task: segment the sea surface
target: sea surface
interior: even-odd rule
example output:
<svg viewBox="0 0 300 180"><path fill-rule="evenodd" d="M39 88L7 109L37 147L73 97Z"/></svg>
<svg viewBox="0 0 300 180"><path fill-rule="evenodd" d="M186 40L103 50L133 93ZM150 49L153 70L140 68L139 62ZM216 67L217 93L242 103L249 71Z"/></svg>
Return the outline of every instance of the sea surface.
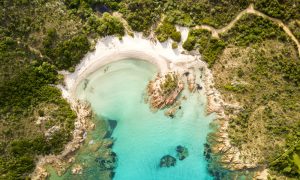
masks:
<svg viewBox="0 0 300 180"><path fill-rule="evenodd" d="M118 122L111 136L115 139L112 149L117 155L118 160L113 180L206 180L213 179L207 171L207 162L203 154L207 135L211 130L209 126L210 122L214 119L214 114L208 116L205 114L206 102L205 93L200 90L191 94L186 88L178 99L181 101L181 108L176 114L174 118L169 117L164 114L165 109L155 112L150 110L149 105L145 101L146 88L149 81L155 78L158 70L155 66L146 61L133 59L127 59L112 63L100 68L87 77L77 88L77 94L79 99L88 101L91 105L92 109L97 116L102 117L107 120L114 120ZM100 171L95 160L100 153L94 150L90 151L88 147L101 140L102 136L96 134L101 131L101 126L96 123L96 129L92 132L90 132L88 141L76 155L76 163L80 162L84 164L84 169L82 175L71 175L70 170L63 176L59 178L52 172L50 179L101 179L99 175ZM176 148L178 145L185 146L188 150L189 154L187 158L181 161L177 158L175 167L159 167L160 159L167 154L176 157ZM197 83L202 84L200 78L197 78Z"/></svg>

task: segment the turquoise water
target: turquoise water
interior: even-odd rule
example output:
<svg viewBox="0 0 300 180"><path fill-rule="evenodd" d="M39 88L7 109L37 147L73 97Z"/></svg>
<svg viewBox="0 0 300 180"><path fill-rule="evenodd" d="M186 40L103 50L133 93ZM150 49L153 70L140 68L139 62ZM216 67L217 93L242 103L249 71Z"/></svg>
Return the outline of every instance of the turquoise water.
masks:
<svg viewBox="0 0 300 180"><path fill-rule="evenodd" d="M206 98L202 92L190 93L186 90L182 94L180 100L184 96L188 98L182 101L181 108L173 119L164 115L164 111L153 112L149 109L149 105L144 102L145 90L149 80L153 79L157 72L157 68L153 65L145 61L130 59L126 59L106 65L88 76L86 80L79 85L77 92L79 99L86 100L91 103L92 110L99 116L118 121L117 125L113 132L112 136L115 140L113 151L118 155L118 165L115 171L114 180L201 180L212 179L207 170L207 163L203 156L204 148L203 144L206 142L206 137L210 130L209 123L214 119L213 115L205 116L205 110ZM176 157L176 146L180 145L187 147L190 155L182 161L177 160L176 166L167 168L163 168L159 167L160 159L165 155L171 155ZM92 177L86 174L87 179L92 179ZM85 177L85 170L81 176ZM95 163L90 163L91 166L95 166ZM89 164L86 167L93 169ZM92 176L96 179L96 176Z"/></svg>

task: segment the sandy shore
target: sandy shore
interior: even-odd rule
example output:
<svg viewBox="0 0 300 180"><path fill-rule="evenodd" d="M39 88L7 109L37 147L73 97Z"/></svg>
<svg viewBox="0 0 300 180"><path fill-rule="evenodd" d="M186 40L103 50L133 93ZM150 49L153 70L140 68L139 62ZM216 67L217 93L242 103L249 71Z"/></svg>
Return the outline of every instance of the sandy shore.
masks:
<svg viewBox="0 0 300 180"><path fill-rule="evenodd" d="M87 76L102 66L109 63L123 59L130 58L134 58L144 60L152 63L157 66L162 73L165 73L171 70L174 71L183 71L188 68L191 64L196 62L204 66L206 64L200 61L201 57L200 54L196 54L196 53L192 55L183 50L180 43L178 49L172 49L172 44L171 40L163 43L155 42L154 38L149 37L145 38L139 33L135 33L133 37L126 35L120 40L119 38L111 36L106 37L98 41L95 47L95 51L88 53L83 59L80 64L76 66L75 72L71 73L64 71L60 72L65 75L65 89L63 89L63 93L64 97L68 99L73 98L70 96L74 96L74 92L79 82L83 80ZM182 33L182 39L184 40L187 38L188 30L187 28L178 28Z"/></svg>

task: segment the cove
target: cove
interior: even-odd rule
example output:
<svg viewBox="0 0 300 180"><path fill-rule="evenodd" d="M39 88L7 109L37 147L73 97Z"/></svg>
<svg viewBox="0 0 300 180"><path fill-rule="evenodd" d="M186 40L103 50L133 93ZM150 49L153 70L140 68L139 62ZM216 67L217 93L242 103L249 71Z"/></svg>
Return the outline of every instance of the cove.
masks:
<svg viewBox="0 0 300 180"><path fill-rule="evenodd" d="M115 120L117 124L112 134L115 141L112 149L117 155L118 161L115 170L114 180L190 180L213 179L207 171L207 162L203 154L207 135L210 131L209 124L214 118L213 114L208 116L205 114L206 104L206 96L204 92L191 93L185 88L180 97L186 99L181 102L181 108L176 114L174 118L167 117L162 109L156 112L152 112L149 107L149 104L145 103L146 89L148 82L153 79L158 71L157 67L147 61L135 59L126 59L108 64L98 69L86 77L78 86L76 90L77 98L89 102L94 113L99 117L109 120ZM103 137L98 134L101 130L101 124L96 123L96 129L91 134L84 146L79 151L76 156L76 162L84 163L84 168L82 174L78 175L72 175L69 170L61 179L99 179L100 170L96 166L95 159L99 153L88 152L88 148ZM167 154L177 158L175 167L159 167L160 159ZM189 153L188 157L181 161L176 156L176 146L181 145L188 149ZM51 173L50 179L60 179Z"/></svg>

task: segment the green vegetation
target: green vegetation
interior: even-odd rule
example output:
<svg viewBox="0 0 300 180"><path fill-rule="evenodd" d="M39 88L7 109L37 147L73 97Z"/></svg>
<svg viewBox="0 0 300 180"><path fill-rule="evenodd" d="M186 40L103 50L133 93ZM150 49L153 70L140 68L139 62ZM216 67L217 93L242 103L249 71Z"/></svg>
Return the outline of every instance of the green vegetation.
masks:
<svg viewBox="0 0 300 180"><path fill-rule="evenodd" d="M178 47L178 43L177 42L173 42L172 45L172 49L177 49Z"/></svg>
<svg viewBox="0 0 300 180"><path fill-rule="evenodd" d="M36 0L32 1L4 0L0 2L1 10L0 12L0 106L0 169L1 179L25 179L34 169L38 155L55 154L62 151L66 143L70 140L76 116L65 100L61 96L61 92L54 86L63 78L56 71L65 70L73 71L76 65L90 49L89 39L109 35L124 36L124 28L119 19L107 13L100 14L94 13L100 6L104 5L113 10L118 8L119 1L104 1L64 0Z"/></svg>
<svg viewBox="0 0 300 180"><path fill-rule="evenodd" d="M272 17L280 19L284 21L288 21L292 19L299 19L300 17L300 1L298 0L288 0L284 1L278 0L258 0L254 2L255 6L255 10L256 9Z"/></svg>
<svg viewBox="0 0 300 180"><path fill-rule="evenodd" d="M177 23L181 25L188 26L193 26L201 24L205 24L213 26L217 28L221 27L227 24L241 11L248 7L249 3L248 0L238 0L220 1L198 0L183 0L179 2L177 1L168 1L165 5L167 13L167 18L171 20L171 22Z"/></svg>
<svg viewBox="0 0 300 180"><path fill-rule="evenodd" d="M0 54L0 58L3 60L1 66L2 70L1 79L6 80L1 82L0 87L0 138L0 172L3 179L15 179L24 178L35 168L36 155L42 155L60 152L71 137L71 133L74 127L74 120L76 116L69 106L67 102L61 98L61 94L59 90L48 84L57 84L59 77L56 71L56 67L46 62L42 62L38 57L34 57L34 54L28 53L30 51L21 47L9 37L1 43ZM45 136L43 133L53 126L58 126L61 128L52 134L51 138ZM40 117L48 119L38 125L36 123ZM25 64L19 64L14 62L19 59L23 59ZM19 70L11 74L10 70L15 67ZM33 58L37 60L29 62ZM18 50L15 52L11 49Z"/></svg>
<svg viewBox="0 0 300 180"><path fill-rule="evenodd" d="M166 21L163 21L161 25L155 30L155 33L157 38L160 42L164 42L170 38L175 41L178 42L182 41L181 40L181 33L175 29L177 28L172 24Z"/></svg>
<svg viewBox="0 0 300 180"><path fill-rule="evenodd" d="M250 15L245 15L239 20L237 25L236 25L226 33L223 37L224 41L229 41L229 43L235 44L239 46L247 46L254 43L259 43L266 39L278 39L281 41L285 41L287 40L287 36L283 30L274 23L268 20L261 17L249 14Z"/></svg>
<svg viewBox="0 0 300 180"><path fill-rule="evenodd" d="M286 175L292 177L299 177L300 175L300 157L299 159L300 153L300 141L299 143L294 146L293 146L286 152L277 159L272 162L271 163L271 168L275 170L281 172Z"/></svg>
<svg viewBox="0 0 300 180"><path fill-rule="evenodd" d="M177 88L178 84L178 76L177 78L176 74L171 74L169 73L165 75L165 80L160 86L164 94L164 95L168 95L170 94Z"/></svg>
<svg viewBox="0 0 300 180"><path fill-rule="evenodd" d="M296 21L291 21L288 25L291 31L292 31L294 35L298 40L299 42L300 40L300 20L294 20Z"/></svg>
<svg viewBox="0 0 300 180"><path fill-rule="evenodd" d="M246 8L249 4L248 0L240 0L220 1L198 0L186 0L178 1L170 0L172 1L162 0L124 0L119 2L114 0L110 5L107 0L101 4L105 4L113 10L117 10L122 13L129 24L134 31L145 32L149 32L151 26L157 24L161 17L162 13L166 15L167 21L173 24L176 24L184 26L194 26L200 24L206 24L211 25L215 27L220 27L230 22L238 13Z"/></svg>
<svg viewBox="0 0 300 180"><path fill-rule="evenodd" d="M121 2L121 7L119 10L124 16L124 17L128 22L128 23L134 31L142 32L146 32L149 31L150 27L156 22L160 19L160 15L162 11L162 7L164 3L164 0L163 1L159 0L142 0L144 1L138 0L125 0Z"/></svg>
<svg viewBox="0 0 300 180"><path fill-rule="evenodd" d="M213 69L216 73L222 74L222 77L217 77L216 82L219 89L224 96L225 102L233 103L236 102L242 107L237 112L230 108L226 108L226 112L230 118L229 135L232 144L238 147L243 151L247 151L248 153L245 158L250 159L255 158L259 159L259 163L263 165L269 165L271 169L292 177L298 177L297 168L291 160L287 156L283 156L286 149L293 149L295 145L300 139L299 129L300 105L298 100L300 96L300 88L299 84L300 80L300 62L292 45L268 40L263 42L258 46L253 44L249 49L241 51L242 47L237 47L231 50L221 57L221 61L216 63ZM293 154L300 152L291 150L289 157L293 157ZM285 172L291 167L290 172ZM241 70L244 75L240 76ZM283 160L274 160L278 158Z"/></svg>
<svg viewBox="0 0 300 180"><path fill-rule="evenodd" d="M87 32L91 32L91 33L95 32L102 37L110 35L117 35L121 37L124 36L125 32L124 26L123 25L119 19L110 15L109 13L104 13L102 17L100 18L96 16L92 16L88 18L87 22L88 26L85 28Z"/></svg>
<svg viewBox="0 0 300 180"><path fill-rule="evenodd" d="M214 64L218 57L222 52L225 46L225 44L223 40L215 38L212 37L210 31L200 29L190 30L187 40L183 43L183 48L189 51L196 49L200 52L203 57L203 60L207 62L210 68Z"/></svg>
<svg viewBox="0 0 300 180"><path fill-rule="evenodd" d="M83 57L89 50L90 48L90 44L88 40L86 35L79 35L67 40L57 43L56 42L57 38L55 30L51 29L52 30L49 30L47 35L44 41L43 42L44 47L43 51L45 55L49 58L49 61L56 65L60 70L63 69L74 68L74 67Z"/></svg>

